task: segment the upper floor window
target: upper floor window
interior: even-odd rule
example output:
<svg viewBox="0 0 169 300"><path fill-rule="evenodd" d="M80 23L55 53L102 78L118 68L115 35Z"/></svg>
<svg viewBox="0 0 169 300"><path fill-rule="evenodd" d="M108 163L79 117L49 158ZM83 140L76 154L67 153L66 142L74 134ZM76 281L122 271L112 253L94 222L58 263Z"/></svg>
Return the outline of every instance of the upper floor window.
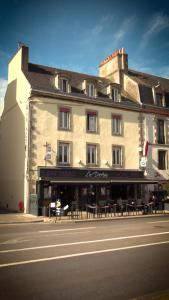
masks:
<svg viewBox="0 0 169 300"><path fill-rule="evenodd" d="M87 112L87 131L90 132L97 132L97 112L91 111L89 112Z"/></svg>
<svg viewBox="0 0 169 300"><path fill-rule="evenodd" d="M120 146L113 146L112 151L112 166L117 167L122 167L122 147Z"/></svg>
<svg viewBox="0 0 169 300"><path fill-rule="evenodd" d="M159 119L158 121L157 119L157 140L158 144L165 144L165 135L164 124L164 120Z"/></svg>
<svg viewBox="0 0 169 300"><path fill-rule="evenodd" d="M70 143L63 142L59 142L58 145L58 163L61 164L70 164Z"/></svg>
<svg viewBox="0 0 169 300"><path fill-rule="evenodd" d="M163 170L167 169L167 151L165 150L159 150L158 153L158 169Z"/></svg>
<svg viewBox="0 0 169 300"><path fill-rule="evenodd" d="M111 91L111 96L113 101L116 102L120 102L120 96L119 92L117 88L113 88Z"/></svg>
<svg viewBox="0 0 169 300"><path fill-rule="evenodd" d="M163 105L163 95L159 93L156 93L156 105L162 107Z"/></svg>
<svg viewBox="0 0 169 300"><path fill-rule="evenodd" d="M68 93L69 91L69 83L68 79L64 78L59 78L59 87L62 92Z"/></svg>
<svg viewBox="0 0 169 300"><path fill-rule="evenodd" d="M59 108L59 129L68 130L70 130L70 110L69 108L61 107L63 108Z"/></svg>
<svg viewBox="0 0 169 300"><path fill-rule="evenodd" d="M95 87L93 83L87 83L86 88L86 92L87 96L92 97L96 96L95 95Z"/></svg>
<svg viewBox="0 0 169 300"><path fill-rule="evenodd" d="M92 165L97 165L98 161L97 163L98 150L97 145L91 144L87 144L87 164Z"/></svg>
<svg viewBox="0 0 169 300"><path fill-rule="evenodd" d="M117 135L121 135L122 133L122 120L121 115L116 115L112 114L112 134Z"/></svg>

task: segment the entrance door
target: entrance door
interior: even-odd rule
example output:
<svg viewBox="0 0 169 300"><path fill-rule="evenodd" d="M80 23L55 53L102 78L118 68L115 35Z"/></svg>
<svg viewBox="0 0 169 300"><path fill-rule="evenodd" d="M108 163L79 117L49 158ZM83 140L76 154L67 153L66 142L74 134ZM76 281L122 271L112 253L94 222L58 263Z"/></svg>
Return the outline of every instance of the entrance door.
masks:
<svg viewBox="0 0 169 300"><path fill-rule="evenodd" d="M52 190L52 194L54 195L53 197L55 201L59 198L61 201L61 205L62 207L67 205L71 206L71 202L75 200L75 187L71 185L56 185L54 186L53 186Z"/></svg>

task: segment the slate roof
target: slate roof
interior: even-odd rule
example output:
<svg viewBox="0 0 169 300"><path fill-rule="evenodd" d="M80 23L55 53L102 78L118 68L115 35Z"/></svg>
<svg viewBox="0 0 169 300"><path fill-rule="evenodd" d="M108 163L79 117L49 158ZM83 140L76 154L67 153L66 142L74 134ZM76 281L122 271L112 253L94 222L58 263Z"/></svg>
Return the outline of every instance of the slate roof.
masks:
<svg viewBox="0 0 169 300"><path fill-rule="evenodd" d="M114 104L118 107L126 106L124 107L130 107L134 109L139 109L139 104L125 97L121 96L121 102L113 102L105 92L104 94L104 89L107 85L111 84L115 86L119 86L118 84L112 83L109 79L97 76L90 75L71 71L45 66L29 63L28 64L28 70L24 70L24 73L31 86L32 90L37 90L48 93L56 94L61 94L66 95L55 87L55 77L58 73L62 76L68 77L70 79L71 89L71 95L75 95L77 97L85 99L90 103L93 103L99 101L110 104ZM84 94L83 90L79 87L84 79L92 81L96 83L97 89L97 98L90 98Z"/></svg>
<svg viewBox="0 0 169 300"><path fill-rule="evenodd" d="M113 84L109 79L102 77L85 74L66 70L39 65L31 63L28 63L28 70L24 70L25 75L29 82L33 90L37 90L48 93L56 94L65 94L58 90L55 86L55 76L58 74L69 78L71 86L71 95L75 95L77 97L82 97L86 99L92 103L91 98L85 95L81 87L81 85L84 79L92 81L96 83L97 89L97 96L96 100L103 101L110 104L112 101L105 92L105 87L110 84ZM154 101L153 97L152 88L154 86L160 85L161 90L165 92L165 95L167 107L169 107L169 79L164 78L140 72L130 69L128 69L127 75L137 83L139 88L141 102L146 105L154 105ZM124 105L129 108L138 108L140 104L127 98L122 94L121 101L120 103L116 102L115 104L120 107Z"/></svg>
<svg viewBox="0 0 169 300"><path fill-rule="evenodd" d="M166 107L169 107L169 79L145 73L140 72L130 69L128 69L127 75L136 82L137 82L139 87L140 97L142 103L148 105L154 105L154 100L152 88L155 87L159 86L160 91L164 93L165 93L165 99ZM159 91L157 90L156 90L157 92Z"/></svg>
<svg viewBox="0 0 169 300"><path fill-rule="evenodd" d="M128 73L129 77L130 77L139 84L142 85L146 85L144 86L150 87L157 86L159 82L161 87L164 91L169 92L169 79L157 76L150 74L144 73L130 69L128 69Z"/></svg>

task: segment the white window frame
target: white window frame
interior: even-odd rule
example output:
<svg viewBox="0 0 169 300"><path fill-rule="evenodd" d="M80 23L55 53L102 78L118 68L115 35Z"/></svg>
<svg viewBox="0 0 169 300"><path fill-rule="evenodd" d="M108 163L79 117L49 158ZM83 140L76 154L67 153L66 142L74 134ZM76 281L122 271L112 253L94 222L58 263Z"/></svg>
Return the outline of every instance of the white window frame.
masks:
<svg viewBox="0 0 169 300"><path fill-rule="evenodd" d="M120 115L118 116L112 115L112 134L115 135L121 135L122 133L122 119Z"/></svg>
<svg viewBox="0 0 169 300"><path fill-rule="evenodd" d="M91 111L91 113L89 112L88 111L86 115L87 119L86 125L87 129L87 132L91 132L93 133L97 132L97 113L93 113L93 116Z"/></svg>
<svg viewBox="0 0 169 300"><path fill-rule="evenodd" d="M87 83L86 88L86 92L87 96L91 97L95 97L95 85L92 83Z"/></svg>
<svg viewBox="0 0 169 300"><path fill-rule="evenodd" d="M62 111L62 107L59 111L59 129L70 130L70 110L64 111Z"/></svg>
<svg viewBox="0 0 169 300"><path fill-rule="evenodd" d="M97 165L97 150L98 152L97 148L97 145L91 144L87 144L87 164L90 165Z"/></svg>
<svg viewBox="0 0 169 300"><path fill-rule="evenodd" d="M59 89L63 92L68 93L69 91L69 80L66 78L64 78L60 77L59 80ZM65 84L65 89L64 86L64 81L66 85Z"/></svg>
<svg viewBox="0 0 169 300"><path fill-rule="evenodd" d="M121 169L122 165L122 147L120 146L113 146L112 149L112 166L116 167L120 167Z"/></svg>
<svg viewBox="0 0 169 300"><path fill-rule="evenodd" d="M112 88L112 100L115 102L120 102L120 97L119 90L116 88Z"/></svg>
<svg viewBox="0 0 169 300"><path fill-rule="evenodd" d="M70 164L70 143L63 142L59 142L58 145L58 163L61 164ZM65 161L65 155L66 153L66 158L67 158ZM60 158L60 153L61 155L61 161ZM61 149L61 153L60 151Z"/></svg>

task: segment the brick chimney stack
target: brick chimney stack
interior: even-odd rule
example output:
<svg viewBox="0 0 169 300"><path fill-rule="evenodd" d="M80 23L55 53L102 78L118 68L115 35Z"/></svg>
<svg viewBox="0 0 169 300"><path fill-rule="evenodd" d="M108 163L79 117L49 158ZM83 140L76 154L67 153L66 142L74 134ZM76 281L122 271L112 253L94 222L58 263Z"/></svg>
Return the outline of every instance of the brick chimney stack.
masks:
<svg viewBox="0 0 169 300"><path fill-rule="evenodd" d="M106 77L112 80L117 83L120 83L121 73L120 75L121 71L126 72L127 72L128 68L128 56L125 52L125 49L123 48L119 49L114 52L100 63L99 68L99 76L104 77Z"/></svg>

